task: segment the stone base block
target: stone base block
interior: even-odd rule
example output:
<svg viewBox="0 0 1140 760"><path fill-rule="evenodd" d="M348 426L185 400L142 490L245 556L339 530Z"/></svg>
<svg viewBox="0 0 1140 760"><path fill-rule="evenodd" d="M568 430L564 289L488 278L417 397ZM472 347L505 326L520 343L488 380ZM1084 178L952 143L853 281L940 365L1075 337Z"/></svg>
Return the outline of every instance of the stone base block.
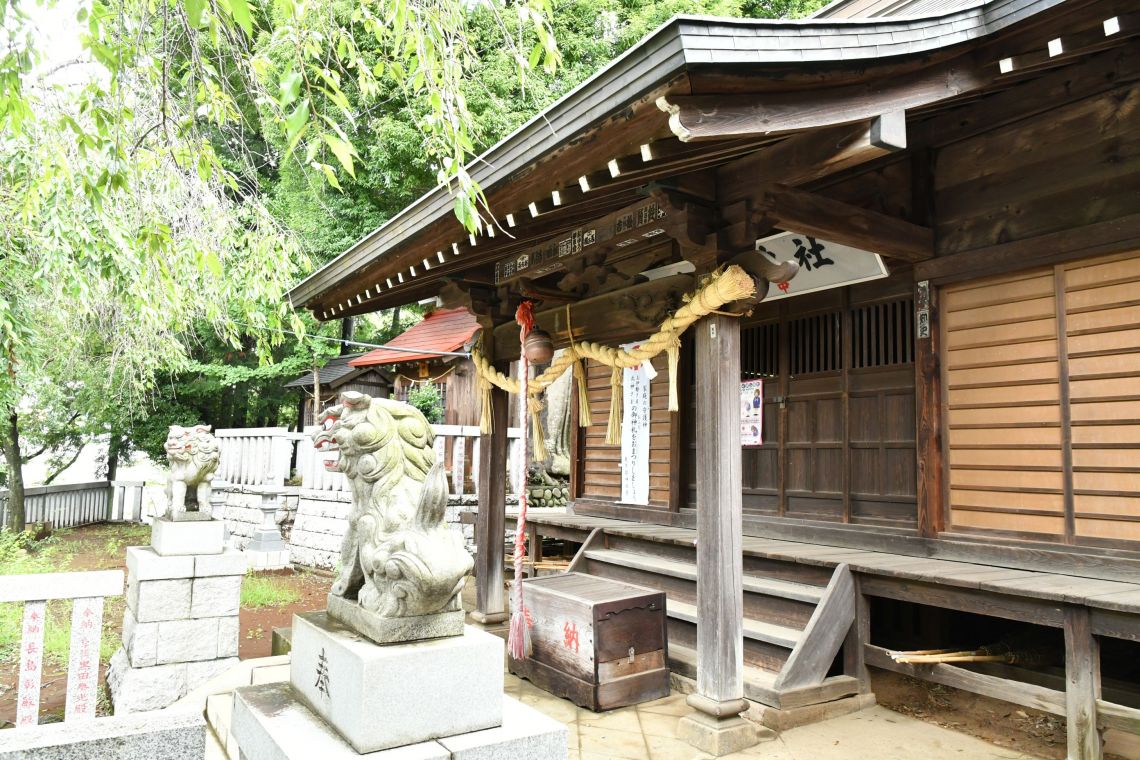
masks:
<svg viewBox="0 0 1140 760"><path fill-rule="evenodd" d="M289 627L281 627L272 629L271 644L271 655L276 656L289 654L292 647L292 629Z"/></svg>
<svg viewBox="0 0 1140 760"><path fill-rule="evenodd" d="M167 517L157 518L153 521L151 544L157 554L164 556L208 555L221 554L224 548L224 523L213 519L200 513L182 513L174 519Z"/></svg>
<svg viewBox="0 0 1140 760"><path fill-rule="evenodd" d="M700 712L694 712L681 718L678 724L677 732L678 738L706 753L718 757L734 753L755 745L760 741L760 729L752 723L738 716L718 719ZM768 739L773 735L767 730Z"/></svg>
<svg viewBox="0 0 1140 760"><path fill-rule="evenodd" d="M272 570L290 567L290 557L288 549L283 549L271 551L264 551L252 549L247 545L244 551L248 570Z"/></svg>
<svg viewBox="0 0 1140 760"><path fill-rule="evenodd" d="M13 730L0 731L0 760L76 760L92 758L115 758L123 760L138 758L161 758L165 760L202 760L206 751L206 724L201 714L164 712L156 714L103 717L93 720L46 724Z"/></svg>
<svg viewBox="0 0 1140 760"><path fill-rule="evenodd" d="M363 757L369 760L500 760L505 757L529 760L564 760L568 753L568 731L564 725L511 698L503 698L503 723L500 727L361 754L351 746L299 700L289 685L279 683L238 688L234 693L234 707L231 732L245 760L359 760Z"/></svg>
<svg viewBox="0 0 1140 760"><path fill-rule="evenodd" d="M186 663L137 668L130 667L126 652L121 647L112 657L108 669L107 682L117 715L165 708L183 696L187 692Z"/></svg>
<svg viewBox="0 0 1140 760"><path fill-rule="evenodd" d="M329 616L375 642L383 645L462 635L464 631L464 614L462 610L443 612L431 615L394 618L382 617L361 607L357 602L330 594L327 598L327 612Z"/></svg>
<svg viewBox="0 0 1140 760"><path fill-rule="evenodd" d="M132 667L130 656L126 648L120 648L112 657L108 668L107 681L116 714L123 714L162 709L169 706L212 677L238 664L240 660L235 656L191 662L178 662L141 667Z"/></svg>
<svg viewBox="0 0 1140 760"><path fill-rule="evenodd" d="M566 760L568 753L568 729L564 724L513 698L503 697L503 724L499 727L438 739L439 744L450 751L451 760L500 760L504 758L525 758L529 760Z"/></svg>
<svg viewBox="0 0 1140 760"><path fill-rule="evenodd" d="M235 689L231 733L244 760L358 760L362 756L324 721L298 700L292 688L287 683L276 683ZM450 753L434 741L430 741L367 754L369 760L450 760Z"/></svg>
<svg viewBox="0 0 1140 760"><path fill-rule="evenodd" d="M420 743L441 737L496 727L502 723L504 641L490 634L468 627L462 636L382 646L376 645L323 612L294 615L290 680L296 696L328 723L360 754Z"/></svg>

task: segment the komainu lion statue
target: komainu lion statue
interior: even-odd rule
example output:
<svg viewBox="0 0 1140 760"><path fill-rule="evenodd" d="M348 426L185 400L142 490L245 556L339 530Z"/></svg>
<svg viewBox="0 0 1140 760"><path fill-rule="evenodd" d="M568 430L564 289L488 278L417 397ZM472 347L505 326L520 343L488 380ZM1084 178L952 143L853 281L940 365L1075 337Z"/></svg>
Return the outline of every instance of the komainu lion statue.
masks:
<svg viewBox="0 0 1140 760"><path fill-rule="evenodd" d="M167 513L171 518L186 510L186 497L188 489L193 488L198 511L209 504L212 492L211 480L218 466L220 458L219 443L211 433L209 425L197 425L190 427L171 425L164 447L170 466L170 474L166 489L168 506Z"/></svg>
<svg viewBox="0 0 1140 760"><path fill-rule="evenodd" d="M320 428L313 435L316 450L337 453L336 459L324 461L327 469L342 472L350 483L353 501L341 554L341 570L330 591L333 595L356 600L363 609L385 617L407 617L461 610L460 592L473 563L458 532L451 530L444 521L448 491L444 471L436 462L435 435L422 412L407 404L354 392L341 393L339 403L320 414Z"/></svg>

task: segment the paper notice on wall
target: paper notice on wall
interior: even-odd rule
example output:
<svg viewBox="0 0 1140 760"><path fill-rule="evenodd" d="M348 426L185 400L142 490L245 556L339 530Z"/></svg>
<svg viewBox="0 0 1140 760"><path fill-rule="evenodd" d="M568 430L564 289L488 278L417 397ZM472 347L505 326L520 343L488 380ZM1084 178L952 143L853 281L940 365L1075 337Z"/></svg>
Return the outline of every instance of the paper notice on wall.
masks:
<svg viewBox="0 0 1140 760"><path fill-rule="evenodd" d="M741 421L741 447L752 447L761 446L763 442L763 379L750 379L742 381L740 385Z"/></svg>
<svg viewBox="0 0 1140 760"><path fill-rule="evenodd" d="M649 446L650 424L650 387L652 376L656 374L647 361L637 367L623 369L623 407L621 449L621 501L628 504L647 505L649 498ZM629 349L640 344L635 343L622 346Z"/></svg>

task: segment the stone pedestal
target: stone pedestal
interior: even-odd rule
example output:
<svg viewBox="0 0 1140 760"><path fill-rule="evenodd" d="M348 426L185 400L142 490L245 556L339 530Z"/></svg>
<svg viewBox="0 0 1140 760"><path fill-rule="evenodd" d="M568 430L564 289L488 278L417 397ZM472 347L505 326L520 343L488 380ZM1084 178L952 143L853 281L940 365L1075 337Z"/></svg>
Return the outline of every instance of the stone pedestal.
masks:
<svg viewBox="0 0 1140 760"><path fill-rule="evenodd" d="M152 540L175 553L163 556L154 546L127 548L127 597L123 623L123 645L112 657L107 679L117 714L164 708L214 675L238 663L240 589L246 568L246 559L239 551L221 548L221 522L207 519L187 521L156 520ZM180 552L192 547L217 548L217 552L194 555ZM183 527L191 528L186 534L179 533ZM204 525L213 532L200 531Z"/></svg>
<svg viewBox="0 0 1140 760"><path fill-rule="evenodd" d="M280 569L289 566L289 553L276 521L281 496L286 490L282 487L271 487L267 486L262 488L261 501L259 507L261 514L261 522L254 530L245 550L249 569Z"/></svg>
<svg viewBox="0 0 1140 760"><path fill-rule="evenodd" d="M565 725L512 698L503 697L501 725L484 730L360 754L296 697L296 692L286 684L279 683L238 688L235 692L232 732L244 760L362 760L501 760L506 757L524 760L565 760L568 754L568 732ZM456 679L451 690L463 694L469 685ZM441 704L437 709L442 713L445 707Z"/></svg>
<svg viewBox="0 0 1140 760"><path fill-rule="evenodd" d="M224 534L225 530L224 523L212 519L209 515L199 512L184 512L171 517L156 518L152 525L152 534L151 547L160 556L183 556L221 554L225 546Z"/></svg>
<svg viewBox="0 0 1140 760"><path fill-rule="evenodd" d="M378 644L389 644L463 635L465 627L464 622L465 614L463 610L446 611L429 615L392 618L384 617L364 609L356 602L329 593L327 600L327 613L330 618L343 624Z"/></svg>
<svg viewBox="0 0 1140 760"><path fill-rule="evenodd" d="M313 612L294 616L290 679L294 695L342 736L357 752L367 753L500 726L502 722L503 686L503 640L469 627L463 635L380 647L323 612Z"/></svg>

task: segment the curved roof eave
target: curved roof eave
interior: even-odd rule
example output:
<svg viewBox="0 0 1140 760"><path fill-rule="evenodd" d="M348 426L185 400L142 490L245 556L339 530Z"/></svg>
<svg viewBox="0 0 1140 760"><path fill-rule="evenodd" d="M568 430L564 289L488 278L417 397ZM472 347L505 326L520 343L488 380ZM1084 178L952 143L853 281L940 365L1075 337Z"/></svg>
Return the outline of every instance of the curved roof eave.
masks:
<svg viewBox="0 0 1140 760"><path fill-rule="evenodd" d="M1067 0L991 0L985 4L933 16L856 19L813 18L796 20L739 19L703 16L675 16L472 161L469 171L486 193L539 156L556 149L584 129L616 113L688 67L833 62L891 58L929 52L982 37L1063 3ZM440 184L292 288L286 295L295 306L307 306L340 281L406 240L411 234L453 212L450 191Z"/></svg>

